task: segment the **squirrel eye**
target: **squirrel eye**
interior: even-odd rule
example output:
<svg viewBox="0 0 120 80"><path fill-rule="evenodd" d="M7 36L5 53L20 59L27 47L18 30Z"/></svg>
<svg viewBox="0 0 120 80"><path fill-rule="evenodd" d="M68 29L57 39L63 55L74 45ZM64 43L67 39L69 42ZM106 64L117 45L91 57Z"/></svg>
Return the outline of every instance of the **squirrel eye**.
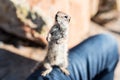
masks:
<svg viewBox="0 0 120 80"><path fill-rule="evenodd" d="M66 18L68 18L68 16L63 16Z"/></svg>

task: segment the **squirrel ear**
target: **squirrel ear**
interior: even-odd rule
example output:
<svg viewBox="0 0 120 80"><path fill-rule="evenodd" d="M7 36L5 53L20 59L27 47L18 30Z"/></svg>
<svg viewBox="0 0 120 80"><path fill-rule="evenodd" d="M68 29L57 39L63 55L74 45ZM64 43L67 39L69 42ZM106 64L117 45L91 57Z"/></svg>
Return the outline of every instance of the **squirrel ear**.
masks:
<svg viewBox="0 0 120 80"><path fill-rule="evenodd" d="M60 13L62 13L62 11L58 11L57 14Z"/></svg>

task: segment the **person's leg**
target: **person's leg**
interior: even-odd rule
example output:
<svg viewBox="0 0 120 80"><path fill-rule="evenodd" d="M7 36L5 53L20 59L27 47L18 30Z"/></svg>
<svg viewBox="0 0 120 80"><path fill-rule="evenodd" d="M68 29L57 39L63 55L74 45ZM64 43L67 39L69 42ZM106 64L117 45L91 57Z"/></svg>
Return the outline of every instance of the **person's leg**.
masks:
<svg viewBox="0 0 120 80"><path fill-rule="evenodd" d="M96 76L100 76L102 77L110 73L110 72L114 72L114 69L118 60L118 55L117 44L115 39L109 35L105 35L101 34L102 35L97 35L89 38L80 44L73 48L69 51L69 63L68 70L70 71L70 75L69 76L63 75L65 74L61 72L59 68L55 67L50 74L45 77L40 76L40 74L42 71L42 69L38 70L30 76L27 80L93 80L93 79L93 78L99 78ZM101 75L102 71L105 75ZM97 80L99 79L95 79L94 80ZM110 80L109 78L108 80ZM113 74L112 75L113 77Z"/></svg>
<svg viewBox="0 0 120 80"><path fill-rule="evenodd" d="M71 63L70 65L72 69L69 70L73 72L75 73L70 75L75 79L73 80L81 80L79 79L84 80L113 80L114 71L114 67L115 68L118 61L118 49L116 39L110 35L106 34L99 34L101 35L97 35L89 38L83 42L79 45L70 50L70 56L69 54L70 63Z"/></svg>

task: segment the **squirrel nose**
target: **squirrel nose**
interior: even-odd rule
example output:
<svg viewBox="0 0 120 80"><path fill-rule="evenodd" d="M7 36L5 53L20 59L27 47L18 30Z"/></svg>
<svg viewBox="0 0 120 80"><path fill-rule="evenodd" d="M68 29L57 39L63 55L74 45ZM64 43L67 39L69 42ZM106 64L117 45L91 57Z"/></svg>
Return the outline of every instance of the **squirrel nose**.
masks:
<svg viewBox="0 0 120 80"><path fill-rule="evenodd" d="M69 21L70 23L70 19L68 19Z"/></svg>

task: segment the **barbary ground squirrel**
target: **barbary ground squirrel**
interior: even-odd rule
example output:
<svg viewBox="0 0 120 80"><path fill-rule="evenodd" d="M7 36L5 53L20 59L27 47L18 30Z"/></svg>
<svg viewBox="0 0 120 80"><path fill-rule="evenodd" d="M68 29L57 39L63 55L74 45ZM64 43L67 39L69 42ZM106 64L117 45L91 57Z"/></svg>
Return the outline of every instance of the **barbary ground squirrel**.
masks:
<svg viewBox="0 0 120 80"><path fill-rule="evenodd" d="M70 74L68 70L66 69L68 66L68 44L67 46L68 42L68 36L69 24L71 17L65 13L60 11L58 11L55 16L55 23L49 32L47 38L46 38L48 42L48 49L47 54L44 61L43 62L43 67L45 68L45 72L44 70L41 75L44 76L45 76L51 72L53 68L51 67L55 66L58 66L62 72L66 74L67 75L69 75Z"/></svg>

